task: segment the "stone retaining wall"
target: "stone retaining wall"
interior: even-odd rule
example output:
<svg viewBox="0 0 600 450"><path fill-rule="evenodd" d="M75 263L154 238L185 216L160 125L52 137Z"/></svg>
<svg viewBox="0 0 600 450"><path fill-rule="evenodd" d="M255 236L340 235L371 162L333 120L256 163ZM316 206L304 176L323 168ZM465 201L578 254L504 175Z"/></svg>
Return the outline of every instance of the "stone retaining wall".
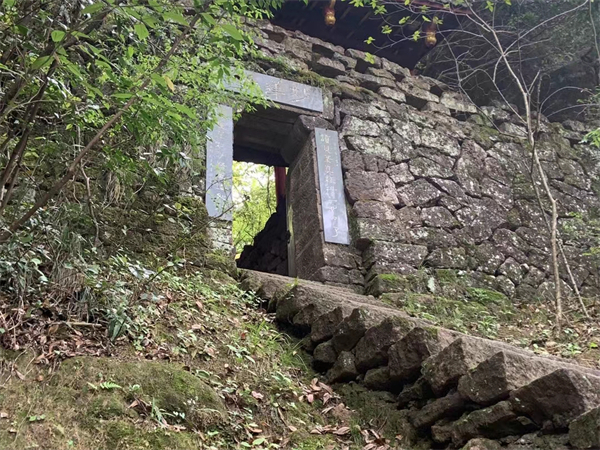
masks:
<svg viewBox="0 0 600 450"><path fill-rule="evenodd" d="M340 284L365 284L368 291L376 294L398 290L398 279L422 271L434 275L440 270L450 270L470 284L498 290L509 296L532 298L552 291L547 227L531 181L531 157L524 140L525 131L519 119L506 104L477 107L442 83L426 77L412 76L408 70L377 56L372 61L360 51L338 47L311 37L264 23L257 27L257 42L265 58L253 63L272 75L320 85L333 102L334 114L330 123L340 134L345 191L351 217L352 245L348 247L327 244L325 266L311 273L310 278ZM587 215L600 210L600 203L596 194L598 150L580 143L588 126L578 122L552 123L540 116L538 149L554 195L559 202L560 224L577 287L588 297L599 294L597 265L590 256L582 256L587 248L585 242L570 237L565 231L574 221L571 214ZM571 282L564 269L562 273L567 291Z"/></svg>
<svg viewBox="0 0 600 450"><path fill-rule="evenodd" d="M557 358L543 357L521 348L436 327L426 321L409 317L404 313L370 297L355 294L348 290L306 281L294 282L289 278L255 272L244 272L242 287L255 292L269 304L269 310L275 313L278 322L304 338L304 347L312 353L314 367L324 373L329 383L357 382L375 391L387 391L397 395L395 402L401 411L403 444L407 448L460 448L486 450L531 450L600 448L600 372Z"/></svg>

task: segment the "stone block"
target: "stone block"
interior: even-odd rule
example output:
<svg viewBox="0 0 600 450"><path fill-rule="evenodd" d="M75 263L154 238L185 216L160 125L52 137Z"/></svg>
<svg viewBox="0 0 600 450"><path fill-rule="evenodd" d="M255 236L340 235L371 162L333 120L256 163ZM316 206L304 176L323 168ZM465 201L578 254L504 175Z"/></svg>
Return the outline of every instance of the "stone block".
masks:
<svg viewBox="0 0 600 450"><path fill-rule="evenodd" d="M385 139L362 136L346 136L346 140L349 149L354 150L364 155L375 156L382 158L385 160L390 161L392 157L390 142Z"/></svg>
<svg viewBox="0 0 600 450"><path fill-rule="evenodd" d="M371 103L366 103L351 99L346 99L341 101L340 108L339 107L341 113L357 117L363 119L371 120L380 123L389 123L391 119L390 115L388 112L377 107Z"/></svg>
<svg viewBox="0 0 600 450"><path fill-rule="evenodd" d="M315 347L313 354L313 367L318 371L325 371L333 366L337 359L337 354L334 349L331 341L327 341L320 344Z"/></svg>
<svg viewBox="0 0 600 450"><path fill-rule="evenodd" d="M406 139L410 142L416 145L421 145L421 132L418 126L414 123L410 121L406 120L392 120L393 130L398 134Z"/></svg>
<svg viewBox="0 0 600 450"><path fill-rule="evenodd" d="M453 341L455 337L454 333L449 331L434 327L416 327L408 332L400 341L391 346L388 353L390 373L391 379L398 383L406 383L415 380L421 372L421 367L424 361L431 356L439 352Z"/></svg>
<svg viewBox="0 0 600 450"><path fill-rule="evenodd" d="M317 344L329 340L333 335L335 330L343 320L349 316L351 312L351 308L346 307L346 308L340 306L329 312L318 317L313 323L311 328L310 339Z"/></svg>
<svg viewBox="0 0 600 450"><path fill-rule="evenodd" d="M456 157L460 155L461 149L457 140L437 130L427 128L422 130L421 135L421 145L435 149L451 157ZM482 170L480 166L478 170Z"/></svg>
<svg viewBox="0 0 600 450"><path fill-rule="evenodd" d="M390 347L404 337L411 329L415 327L414 321L400 317L392 317L384 319L380 324L367 330L364 335L357 344L354 350L356 366L359 372L363 373L370 369L380 366L386 365L388 361L388 351Z"/></svg>
<svg viewBox="0 0 600 450"><path fill-rule="evenodd" d="M415 267L419 267L424 261L428 251L426 246L414 245L399 243L380 241L373 241L369 247L363 253L363 264L368 267L375 262L402 263Z"/></svg>
<svg viewBox="0 0 600 450"><path fill-rule="evenodd" d="M387 87L383 87L378 90L378 94L382 96L393 100L400 103L405 103L406 101L406 97L404 93L396 89Z"/></svg>
<svg viewBox="0 0 600 450"><path fill-rule="evenodd" d="M395 81L391 80L390 78L373 75L365 73L361 73L356 71L352 71L350 75L358 81L360 86L371 91L376 92L383 87L387 87L394 88L396 85Z"/></svg>
<svg viewBox="0 0 600 450"><path fill-rule="evenodd" d="M408 163L401 163L388 167L385 172L389 175L391 179L396 185L409 183L415 179L413 175L410 173Z"/></svg>
<svg viewBox="0 0 600 450"><path fill-rule="evenodd" d="M412 414L411 423L417 428L424 428L429 427L441 419L451 419L459 416L465 409L465 400L458 392L453 392L441 398L434 400Z"/></svg>
<svg viewBox="0 0 600 450"><path fill-rule="evenodd" d="M332 343L336 352L339 353L343 351L351 351L369 328L381 322L382 318L369 309L363 308L355 308L350 315L341 322L335 329L332 339Z"/></svg>
<svg viewBox="0 0 600 450"><path fill-rule="evenodd" d="M362 51L354 49L346 49L345 55L356 60L357 61L356 70L359 72L365 72L369 67L382 68L382 63L381 58L374 56L372 62L367 60L366 53Z"/></svg>
<svg viewBox="0 0 600 450"><path fill-rule="evenodd" d="M344 119L340 131L341 135L355 135L364 136L379 137L382 133L382 129L377 123L358 118L358 117L348 115Z"/></svg>
<svg viewBox="0 0 600 450"><path fill-rule="evenodd" d="M533 431L538 428L529 418L517 415L512 409L510 402L504 401L484 409L474 411L449 425L452 442L455 446L459 447L474 438L481 437L496 439L508 436L518 436Z"/></svg>
<svg viewBox="0 0 600 450"><path fill-rule="evenodd" d="M329 383L338 383L347 382L355 380L358 375L354 362L354 355L350 352L346 351L342 351L339 355L333 367L328 371L326 376Z"/></svg>
<svg viewBox="0 0 600 450"><path fill-rule="evenodd" d="M595 449L600 448L600 406L585 413L570 423L569 428L569 441L572 446L577 449Z"/></svg>
<svg viewBox="0 0 600 450"><path fill-rule="evenodd" d="M426 178L449 178L454 176L452 169L454 162L452 158L441 155L437 155L430 158L421 156L413 158L409 161L410 171L415 177Z"/></svg>
<svg viewBox="0 0 600 450"><path fill-rule="evenodd" d="M422 108L429 102L439 102L440 98L428 90L418 86L414 83L414 78L407 78L398 83L398 87L406 96L406 102L410 105L418 109Z"/></svg>
<svg viewBox="0 0 600 450"><path fill-rule="evenodd" d="M423 377L419 377L414 383L406 385L404 387L398 396L397 400L399 409L403 409L409 406L412 402L423 401L421 400L432 398L434 395L428 382ZM391 377L391 371L390 373L390 379Z"/></svg>
<svg viewBox="0 0 600 450"><path fill-rule="evenodd" d="M392 389L392 384L390 379L389 370L390 369L386 366L382 367L378 367L367 371L364 378L363 383L367 388L372 390L379 391L386 391Z"/></svg>
<svg viewBox="0 0 600 450"><path fill-rule="evenodd" d="M465 248L461 247L455 247L453 248L436 248L430 253L426 260L426 264L431 267L453 269L467 269L467 261Z"/></svg>
<svg viewBox="0 0 600 450"><path fill-rule="evenodd" d="M441 395L452 387L456 386L460 378L482 362L490 357L501 349L500 343L464 335L453 342L438 353L427 359L423 364L422 374L430 383L434 392Z"/></svg>
<svg viewBox="0 0 600 450"><path fill-rule="evenodd" d="M437 228L452 228L458 226L458 222L450 212L446 208L439 206L434 207L422 209L421 214L421 219L424 225Z"/></svg>
<svg viewBox="0 0 600 450"><path fill-rule="evenodd" d="M346 191L351 202L353 203L359 200L371 200L389 203L395 205L399 203L398 196L396 192L395 185L391 180L387 174L374 172L363 172L351 171L346 173L345 180L344 179Z"/></svg>
<svg viewBox="0 0 600 450"><path fill-rule="evenodd" d="M310 65L313 71L325 77L332 78L346 73L346 67L342 62L325 57L321 57L310 63Z"/></svg>
<svg viewBox="0 0 600 450"><path fill-rule="evenodd" d="M510 393L510 401L515 411L525 414L530 417L539 425L549 422L557 429L565 429L569 423L580 415L600 405L600 377L595 376L567 369L559 369L528 384Z"/></svg>
<svg viewBox="0 0 600 450"><path fill-rule="evenodd" d="M441 192L425 179L419 179L398 189L398 197L404 206L424 206L438 199L442 194Z"/></svg>
<svg viewBox="0 0 600 450"><path fill-rule="evenodd" d="M440 101L443 105L447 107L452 111L458 112L469 113L473 114L477 112L476 106L465 96L459 93L448 91L442 93Z"/></svg>
<svg viewBox="0 0 600 450"><path fill-rule="evenodd" d="M396 219L396 210L391 204L374 201L356 201L352 210L356 217L373 219L381 221L392 221Z"/></svg>

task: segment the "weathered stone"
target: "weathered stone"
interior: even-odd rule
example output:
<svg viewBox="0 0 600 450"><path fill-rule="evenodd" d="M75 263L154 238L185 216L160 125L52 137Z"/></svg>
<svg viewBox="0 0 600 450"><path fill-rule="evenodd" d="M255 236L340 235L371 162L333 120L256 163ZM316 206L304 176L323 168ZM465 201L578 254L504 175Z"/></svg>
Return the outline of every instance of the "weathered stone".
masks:
<svg viewBox="0 0 600 450"><path fill-rule="evenodd" d="M378 94L382 96L393 100L400 103L404 103L406 102L406 98L403 92L399 91L396 89L385 87L383 87L379 89Z"/></svg>
<svg viewBox="0 0 600 450"><path fill-rule="evenodd" d="M392 384L390 379L389 370L390 369L386 366L368 370L365 375L363 382L366 387L372 390L379 391L388 390L392 388Z"/></svg>
<svg viewBox="0 0 600 450"><path fill-rule="evenodd" d="M512 410L509 402L504 401L485 409L474 411L454 422L450 425L452 441L455 446L460 446L471 439L478 437L497 438L501 438L507 436L521 435L532 431L537 428L531 420L523 416L519 416Z"/></svg>
<svg viewBox="0 0 600 450"><path fill-rule="evenodd" d="M418 157L414 158L409 161L410 171L415 177L436 178L449 178L454 175L452 169L454 162L452 158L442 155L433 155L430 157Z"/></svg>
<svg viewBox="0 0 600 450"><path fill-rule="evenodd" d="M408 104L415 107L419 109L423 108L428 102L438 102L440 101L439 97L430 92L429 91L418 86L413 82L414 78L409 79L405 79L398 83L398 87L406 96L406 100Z"/></svg>
<svg viewBox="0 0 600 450"><path fill-rule="evenodd" d="M466 192L472 195L480 196L480 181L482 177L482 168L484 164L486 153L479 145L472 141L464 141L461 147L462 151L461 157L457 161L455 169L456 174L459 184L464 188Z"/></svg>
<svg viewBox="0 0 600 450"><path fill-rule="evenodd" d="M381 318L377 317L373 312L364 308L355 308L350 315L341 322L336 328L331 341L336 352L348 351L352 350L368 329L381 321Z"/></svg>
<svg viewBox="0 0 600 450"><path fill-rule="evenodd" d="M569 424L569 440L572 446L578 449L593 449L600 448L600 407L596 407L580 416Z"/></svg>
<svg viewBox="0 0 600 450"><path fill-rule="evenodd" d="M399 317L391 317L386 319L380 324L368 329L365 334L357 344L354 351L356 362L356 367L359 372L363 373L370 369L380 366L386 365L388 361L388 351L391 346L405 336L415 325L413 321Z"/></svg>
<svg viewBox="0 0 600 450"><path fill-rule="evenodd" d="M397 80L400 81L405 78L410 77L410 73L409 69L405 68L384 58L381 58L382 68L394 74Z"/></svg>
<svg viewBox="0 0 600 450"><path fill-rule="evenodd" d="M307 61L311 60L312 44L309 42L287 36L286 36L282 42L285 48L286 52L301 60Z"/></svg>
<svg viewBox="0 0 600 450"><path fill-rule="evenodd" d="M365 73L369 75L372 75L378 77L386 78L391 80L395 80L395 76L390 72L382 68L368 67Z"/></svg>
<svg viewBox="0 0 600 450"><path fill-rule="evenodd" d="M377 123L357 118L357 117L347 115L344 119L342 123L341 130L341 135L353 135L366 136L379 137L381 133L381 127Z"/></svg>
<svg viewBox="0 0 600 450"><path fill-rule="evenodd" d="M459 416L465 409L465 401L458 392L450 393L444 397L435 400L429 403L415 413L411 419L411 423L417 428L422 428L429 427L442 418L449 419Z"/></svg>
<svg viewBox="0 0 600 450"><path fill-rule="evenodd" d="M449 331L433 327L416 327L410 331L398 342L390 347L388 355L389 359L390 376L395 382L404 383L415 380L419 375L422 363L432 355L436 354L453 341L455 335Z"/></svg>
<svg viewBox="0 0 600 450"><path fill-rule="evenodd" d="M497 249L494 245L488 242L482 244L475 247L473 255L479 264L477 269L489 274L495 274L500 265L504 262L505 258L504 254Z"/></svg>
<svg viewBox="0 0 600 450"><path fill-rule="evenodd" d="M366 53L362 51L354 49L346 49L345 55L356 60L357 61L356 70L360 72L364 72L367 68L372 67L380 68L382 65L381 57L373 56L372 62L368 60Z"/></svg>
<svg viewBox="0 0 600 450"><path fill-rule="evenodd" d="M426 245L432 248L449 248L457 246L457 241L453 235L447 231L439 228L433 228L423 227L421 228L416 228L412 229L408 232L412 242L416 244Z"/></svg>
<svg viewBox="0 0 600 450"><path fill-rule="evenodd" d="M323 41L317 38L311 37L309 39L312 44L312 51L319 54L323 55L329 58L333 57L337 53L338 55L344 53L344 48L340 46L337 46L325 41Z"/></svg>
<svg viewBox="0 0 600 450"><path fill-rule="evenodd" d="M527 132L525 127L507 122L503 122L498 128L501 132L510 135L520 137L527 137Z"/></svg>
<svg viewBox="0 0 600 450"><path fill-rule="evenodd" d="M349 150L341 151L341 158L342 166L343 170L348 171L362 171L365 169L363 160L362 155L358 152Z"/></svg>
<svg viewBox="0 0 600 450"><path fill-rule="evenodd" d="M537 424L541 425L550 420L555 429L565 429L571 421L583 413L600 405L600 378L590 375L566 369L559 369L524 386L510 393L510 401L515 411L521 412L532 418Z"/></svg>
<svg viewBox="0 0 600 450"><path fill-rule="evenodd" d="M396 210L396 215L397 221L407 228L411 228L420 226L422 222L421 221L420 213L418 208L417 208L407 206Z"/></svg>
<svg viewBox="0 0 600 450"><path fill-rule="evenodd" d="M351 74L352 77L358 80L360 86L370 90L376 92L383 87L387 87L394 88L396 84L392 79L385 77L377 76L365 73L361 73L356 71L352 71Z"/></svg>
<svg viewBox="0 0 600 450"><path fill-rule="evenodd" d="M527 258L525 252L528 251L529 247L516 233L506 229L497 229L493 235L493 240L497 248L506 256L510 256L520 263L527 263Z"/></svg>
<svg viewBox="0 0 600 450"><path fill-rule="evenodd" d="M510 257L499 267L498 272L503 275L504 275L510 279L516 286L522 281L523 277L523 272L522 265L512 258Z"/></svg>
<svg viewBox="0 0 600 450"><path fill-rule="evenodd" d="M449 228L454 227L458 225L457 221L451 213L444 207L436 206L437 207L426 208L422 209L421 214L421 218L425 226L429 226L439 228Z"/></svg>
<svg viewBox="0 0 600 450"><path fill-rule="evenodd" d="M347 308L338 307L333 310L317 318L312 324L310 336L312 342L318 344L327 340L331 339L335 330L343 320L349 316L350 312Z"/></svg>
<svg viewBox="0 0 600 450"><path fill-rule="evenodd" d="M327 341L320 344L315 347L313 354L313 365L316 370L321 371L325 371L329 369L336 362L337 358L337 354L334 349L331 341Z"/></svg>
<svg viewBox="0 0 600 450"><path fill-rule="evenodd" d="M458 389L461 394L472 401L484 405L488 405L507 398L511 392L535 380L552 372L560 367L563 363L543 358L537 358L509 351L501 351L481 363L473 370L460 379Z"/></svg>
<svg viewBox="0 0 600 450"><path fill-rule="evenodd" d="M429 112L447 115L450 116L451 114L450 109L446 106L440 103L434 102L428 102L422 109L423 112Z"/></svg>
<svg viewBox="0 0 600 450"><path fill-rule="evenodd" d="M441 96L440 102L451 110L453 111L460 112L469 113L473 114L477 112L477 109L473 103L466 97L456 92L446 91Z"/></svg>
<svg viewBox="0 0 600 450"><path fill-rule="evenodd" d="M353 71L356 67L357 61L354 59L338 53L334 53L331 58L335 61L337 61L341 62L348 71ZM355 80L354 80L349 77L344 77L350 80L351 80L357 84ZM338 79L340 78L335 77Z"/></svg>
<svg viewBox="0 0 600 450"><path fill-rule="evenodd" d="M507 210L511 209L513 205L512 191L510 187L504 185L488 177L485 177L480 181L481 195L489 197L493 199L502 207Z"/></svg>
<svg viewBox="0 0 600 450"><path fill-rule="evenodd" d="M353 203L359 200L372 200L384 202L388 202L395 205L399 203L394 184L386 173L362 172L348 171L345 177L345 188L351 202Z"/></svg>
<svg viewBox="0 0 600 450"><path fill-rule="evenodd" d="M502 349L500 343L483 339L467 336L463 336L453 342L438 353L427 359L423 364L423 376L429 381L435 393L442 394L457 384L460 378L488 358Z"/></svg>
<svg viewBox="0 0 600 450"><path fill-rule="evenodd" d="M421 145L428 147L433 148L449 156L456 157L460 155L460 147L457 141L447 135L436 130L426 128L421 131ZM479 170L481 170L480 166Z"/></svg>
<svg viewBox="0 0 600 450"><path fill-rule="evenodd" d="M390 176L391 179L396 185L409 183L415 179L413 175L410 173L409 168L407 163L402 163L391 166L386 169L386 173Z"/></svg>
<svg viewBox="0 0 600 450"><path fill-rule="evenodd" d="M440 268L463 269L467 268L466 250L462 247L456 247L454 248L437 248L432 251L426 259L427 266Z"/></svg>
<svg viewBox="0 0 600 450"><path fill-rule="evenodd" d="M423 263L428 253L427 246L380 241L373 241L369 247L363 253L363 263L367 266L376 261L393 263L394 262L404 263L411 266L418 267Z"/></svg>
<svg viewBox="0 0 600 450"><path fill-rule="evenodd" d="M502 446L496 441L488 439L482 438L476 438L471 440L460 450L502 450Z"/></svg>
<svg viewBox="0 0 600 450"><path fill-rule="evenodd" d="M397 400L399 409L403 409L407 407L411 402L418 401L425 399L431 398L433 397L433 393L427 381L423 377L419 377L413 384L405 385L400 393ZM391 372L390 375L391 378Z"/></svg>
<svg viewBox="0 0 600 450"><path fill-rule="evenodd" d="M375 106L371 103L365 103L350 99L346 99L341 102L340 111L344 114L358 117L358 118L370 120L380 123L384 123L386 124L390 122L390 117L389 113Z"/></svg>
<svg viewBox="0 0 600 450"><path fill-rule="evenodd" d="M406 242L408 238L407 232L404 228L404 225L397 220L390 222L382 222L377 220L364 218L358 218L355 220L356 236L356 245L359 250L365 250L371 243L376 241L399 242Z"/></svg>
<svg viewBox="0 0 600 450"><path fill-rule="evenodd" d="M350 149L365 155L370 155L380 157L386 160L391 160L391 149L386 140L376 138L361 136L347 136L346 141Z"/></svg>
<svg viewBox="0 0 600 450"><path fill-rule="evenodd" d="M416 145L421 145L421 134L419 127L415 124L413 122L401 120L392 120L393 130L398 134L406 139L412 143Z"/></svg>
<svg viewBox="0 0 600 450"><path fill-rule="evenodd" d="M336 76L346 74L346 67L342 62L328 58L324 57L320 57L311 63L311 67L313 71L323 76L332 78Z"/></svg>
<svg viewBox="0 0 600 450"><path fill-rule="evenodd" d="M404 206L424 206L431 202L438 199L441 195L440 191L427 181L423 179L419 179L398 189L398 196Z"/></svg>
<svg viewBox="0 0 600 450"><path fill-rule="evenodd" d="M391 204L374 201L356 201L352 210L357 217L388 221L392 221L396 219L396 210Z"/></svg>
<svg viewBox="0 0 600 450"><path fill-rule="evenodd" d="M335 383L348 382L354 380L358 375L354 362L354 355L350 352L346 351L342 351L339 355L333 367L327 372L327 379L329 383Z"/></svg>

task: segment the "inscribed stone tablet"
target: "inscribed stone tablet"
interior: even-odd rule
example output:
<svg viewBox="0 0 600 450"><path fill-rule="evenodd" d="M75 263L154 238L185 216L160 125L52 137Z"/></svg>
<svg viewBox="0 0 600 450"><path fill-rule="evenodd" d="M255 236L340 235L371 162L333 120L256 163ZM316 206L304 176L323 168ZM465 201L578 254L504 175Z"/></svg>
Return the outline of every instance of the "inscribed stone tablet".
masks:
<svg viewBox="0 0 600 450"><path fill-rule="evenodd" d="M233 152L233 128L232 109L227 106L220 106L218 111L220 116L217 125L207 133L206 170L206 205L209 216L230 221L232 220L232 208Z"/></svg>
<svg viewBox="0 0 600 450"><path fill-rule="evenodd" d="M292 106L316 112L323 112L323 97L322 90L319 88L258 73L249 71L245 71L246 75L254 81L261 89L267 99L280 104ZM230 83L225 87L239 93L239 83Z"/></svg>
<svg viewBox="0 0 600 450"><path fill-rule="evenodd" d="M325 241L330 243L349 244L350 240L341 166L341 160L337 131L315 128L318 170Z"/></svg>

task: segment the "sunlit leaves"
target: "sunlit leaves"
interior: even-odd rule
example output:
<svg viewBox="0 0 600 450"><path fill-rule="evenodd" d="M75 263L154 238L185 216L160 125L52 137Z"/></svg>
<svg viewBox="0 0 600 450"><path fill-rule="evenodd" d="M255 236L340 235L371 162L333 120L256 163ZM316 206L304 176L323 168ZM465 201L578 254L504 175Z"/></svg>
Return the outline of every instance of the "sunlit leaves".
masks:
<svg viewBox="0 0 600 450"><path fill-rule="evenodd" d="M353 6L358 7L363 7L364 5L364 1L362 0L350 0L350 4Z"/></svg>
<svg viewBox="0 0 600 450"><path fill-rule="evenodd" d="M147 28L144 23L140 22L139 22L134 25L134 30L137 36L141 41L146 40L149 36L149 32Z"/></svg>
<svg viewBox="0 0 600 450"><path fill-rule="evenodd" d="M369 36L364 42L369 45L371 44L376 40L371 36Z"/></svg>
<svg viewBox="0 0 600 450"><path fill-rule="evenodd" d="M181 25L188 26L189 26L189 24L187 20L180 12L176 11L169 11L162 14L165 21L171 21Z"/></svg>
<svg viewBox="0 0 600 450"><path fill-rule="evenodd" d="M46 66L47 65L49 65L52 60L52 56L39 56L33 63L31 67L34 70L38 70Z"/></svg>
<svg viewBox="0 0 600 450"><path fill-rule="evenodd" d="M238 41L242 41L243 40L243 36L242 35L235 26L228 24L223 24L221 26L225 32L229 35L234 39Z"/></svg>
<svg viewBox="0 0 600 450"><path fill-rule="evenodd" d="M93 14L97 12L102 9L104 5L103 2L99 1L97 2L92 4L86 7L82 10L82 14Z"/></svg>
<svg viewBox="0 0 600 450"><path fill-rule="evenodd" d="M399 22L400 25L404 25L405 24L410 20L410 16L404 16L406 17L402 17Z"/></svg>
<svg viewBox="0 0 600 450"><path fill-rule="evenodd" d="M366 54L365 52L365 60L370 63L373 64L375 64L375 58L372 54L367 52Z"/></svg>
<svg viewBox="0 0 600 450"><path fill-rule="evenodd" d="M388 25L384 25L381 30L382 34L391 34L392 30L392 28Z"/></svg>
<svg viewBox="0 0 600 450"><path fill-rule="evenodd" d="M419 40L421 36L421 32L420 30L416 30L413 34L412 36L412 40L416 42L417 41Z"/></svg>
<svg viewBox="0 0 600 450"><path fill-rule="evenodd" d="M53 41L54 42L59 42L63 40L66 34L64 31L58 30L53 30L51 34L51 38Z"/></svg>

